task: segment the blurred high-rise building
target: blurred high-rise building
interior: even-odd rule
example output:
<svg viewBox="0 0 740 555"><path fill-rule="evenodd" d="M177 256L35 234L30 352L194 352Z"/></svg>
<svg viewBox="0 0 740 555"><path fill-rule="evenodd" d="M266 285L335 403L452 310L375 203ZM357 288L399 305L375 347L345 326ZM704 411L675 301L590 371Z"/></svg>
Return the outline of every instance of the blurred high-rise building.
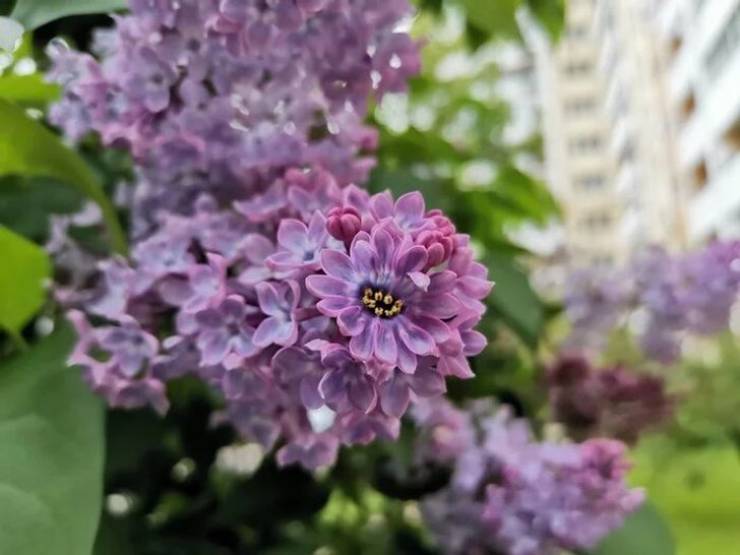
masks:
<svg viewBox="0 0 740 555"><path fill-rule="evenodd" d="M607 150L615 169L614 184L622 209L619 231L628 251L632 253L652 244L658 244L671 248L683 248L686 243L686 224L680 174L676 162L675 135L672 123L673 117L664 83L667 66L660 40L656 40L654 24L650 16L656 0L596 0L591 32L598 47L598 69L605 82L603 102L609 134Z"/></svg>
<svg viewBox="0 0 740 555"><path fill-rule="evenodd" d="M683 180L689 239L693 244L711 237L740 234L740 0L654 0L649 3L656 30L656 39L663 46L667 68L665 84L677 146L676 151L677 168Z"/></svg>
<svg viewBox="0 0 740 555"><path fill-rule="evenodd" d="M676 250L715 236L740 233L740 0L569 0L562 40L552 45L544 33L525 24L525 34L536 55L543 114L546 175L553 191L563 205L566 245L572 265L622 262L647 245L660 244Z"/></svg>
<svg viewBox="0 0 740 555"><path fill-rule="evenodd" d="M609 127L604 108L605 83L597 67L599 50L598 43L593 35L594 4L593 0L572 0L569 4L563 36L557 45L552 45L544 33L525 22L525 35L535 54L539 80L538 87L541 98L546 177L554 194L562 206L565 241L569 257L574 264L610 264L622 261L628 254L625 242L620 232L622 209L614 184L615 169L608 150Z"/></svg>

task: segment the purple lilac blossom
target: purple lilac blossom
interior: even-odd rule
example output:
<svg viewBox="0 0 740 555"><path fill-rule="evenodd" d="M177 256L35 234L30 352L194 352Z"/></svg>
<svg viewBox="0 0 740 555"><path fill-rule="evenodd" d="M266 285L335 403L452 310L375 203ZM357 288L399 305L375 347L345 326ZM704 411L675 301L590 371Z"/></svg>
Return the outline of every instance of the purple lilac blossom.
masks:
<svg viewBox="0 0 740 555"><path fill-rule="evenodd" d="M198 198L194 215L160 214L160 229L135 245L130 265L121 260L106 263L97 297L84 307L110 323L100 329L78 324L79 340L74 362L82 366L94 388L116 406L154 406L159 410L166 408L165 387L168 380L189 373L199 377L220 392L226 404L216 420L230 422L247 438L276 449L280 464L300 463L309 468L332 464L341 445L365 444L376 439L392 439L398 436L401 418L415 402L444 394L446 376L471 377L468 359L485 348L486 338L474 329L484 313L483 299L491 289L484 267L473 260L468 237L457 233L449 220L436 211L427 212L420 193L409 193L394 201L388 192L372 196L356 187L347 187L338 195L322 196L324 204L311 214L287 201L277 210L265 205L263 218L254 206L247 215L241 202L236 208L216 211L209 197ZM340 240L331 235L329 214L338 207L356 216L361 228ZM129 341L110 342L112 337L138 337L136 350ZM316 183L309 171L302 183ZM82 312L74 312L74 319L84 323ZM101 353L105 362L94 360L93 353Z"/></svg>
<svg viewBox="0 0 740 555"><path fill-rule="evenodd" d="M625 517L639 506L643 499L643 491L628 488L624 479L629 466L625 459L625 445L613 440L590 440L580 444L540 442L534 440L526 421L513 419L506 407L494 412L491 405L477 403L466 411L459 410L442 400L435 400L415 408L414 415L421 430L421 449L436 463L454 463L453 475L449 486L421 500L422 515L443 552L451 555L499 553L510 555L555 555L565 550L590 550L609 533L621 525Z"/></svg>
<svg viewBox="0 0 740 555"><path fill-rule="evenodd" d="M648 357L668 365L680 358L682 341L688 335L712 335L729 328L732 307L737 302L740 291L740 241L716 241L696 251L682 254L671 254L660 248L650 248L636 257L629 266L620 270L596 269L578 272L572 276L565 299L566 313L571 323L572 332L565 346L570 349L598 351L604 347L611 331L626 324L632 315L636 317L633 331L642 350Z"/></svg>
<svg viewBox="0 0 740 555"><path fill-rule="evenodd" d="M220 200L242 200L264 192L287 167L323 167L342 185L365 180L374 163L370 154L377 146L377 130L364 124L370 98L405 90L407 79L420 71L418 45L397 25L414 12L407 0L244 1L182 0L175 2L129 1L130 15L116 16L114 28L97 33L94 50L98 56L72 51L57 39L48 51L53 63L49 78L64 87L63 98L51 108L50 119L73 141L95 131L105 144L130 150L138 163L138 185L134 197L134 233L147 233L158 210L191 213L195 197L207 191ZM272 197L272 201L285 202L285 196ZM316 208L306 203L305 210L313 212Z"/></svg>

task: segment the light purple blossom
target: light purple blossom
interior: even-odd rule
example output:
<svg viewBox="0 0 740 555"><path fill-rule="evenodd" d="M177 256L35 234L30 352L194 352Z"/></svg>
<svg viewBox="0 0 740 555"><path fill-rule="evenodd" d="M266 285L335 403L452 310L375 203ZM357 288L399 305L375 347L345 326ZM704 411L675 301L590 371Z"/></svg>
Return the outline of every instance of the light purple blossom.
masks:
<svg viewBox="0 0 740 555"><path fill-rule="evenodd" d="M660 248L651 248L639 254L628 267L617 270L595 270L579 272L572 277L566 297L566 312L572 324L572 332L566 347L580 349L587 348L595 352L602 349L612 331L622 326L633 315L631 330L635 333L637 341L648 357L667 364L674 362L680 357L683 339L690 335L711 335L729 327L730 311L740 292L740 250L738 241L714 242L697 251L681 254L671 254Z"/></svg>
<svg viewBox="0 0 740 555"><path fill-rule="evenodd" d="M565 550L590 550L611 531L621 526L625 517L641 504L644 496L641 490L631 490L626 486L625 477L629 466L624 457L626 449L622 443L609 440L590 440L581 444L535 442L526 421L512 419L506 408L492 414L492 406L478 404L463 412L438 399L434 405L421 405L414 415L422 430L422 453L441 463L454 462L454 473L450 485L422 500L422 515L445 553L458 554L499 552L514 555L555 555ZM440 445L443 450L431 449L430 445Z"/></svg>

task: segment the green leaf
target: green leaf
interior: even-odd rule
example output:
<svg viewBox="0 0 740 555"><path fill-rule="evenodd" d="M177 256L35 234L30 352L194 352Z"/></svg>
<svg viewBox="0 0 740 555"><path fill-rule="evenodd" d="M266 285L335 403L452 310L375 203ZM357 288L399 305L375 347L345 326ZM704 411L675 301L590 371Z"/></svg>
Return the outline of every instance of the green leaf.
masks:
<svg viewBox="0 0 740 555"><path fill-rule="evenodd" d="M50 215L70 214L80 209L84 199L77 190L70 187L62 186L55 180L47 178L26 178L15 176L0 177L0 224L21 235L39 244L43 244L48 240L49 234Z"/></svg>
<svg viewBox="0 0 740 555"><path fill-rule="evenodd" d="M623 527L609 535L593 553L593 555L625 555L629 554L652 555L674 555L676 551L675 543L670 529L662 517L652 504L646 502L640 509L628 517Z"/></svg>
<svg viewBox="0 0 740 555"><path fill-rule="evenodd" d="M78 370L67 367L65 360L73 340L73 332L65 326L27 352L0 365L0 502L0 553L18 555L85 555L91 553L101 507L103 458L103 413L101 405L82 382Z"/></svg>
<svg viewBox="0 0 740 555"><path fill-rule="evenodd" d="M480 30L485 32L494 37L499 36L518 37L519 33L518 27L515 16L517 8L521 5L521 0L458 0L466 10L469 23Z"/></svg>
<svg viewBox="0 0 740 555"><path fill-rule="evenodd" d="M544 308L541 301L531 286L526 273L511 259L496 253L489 253L486 257L489 270L489 278L495 282L495 286L489 298L489 305L502 319L515 332L530 346L536 346L541 331L544 324Z"/></svg>
<svg viewBox="0 0 740 555"><path fill-rule="evenodd" d="M22 23L26 29L31 30L59 18L74 15L105 13L125 9L128 4L127 0L17 0L15 7L10 16Z"/></svg>
<svg viewBox="0 0 740 555"><path fill-rule="evenodd" d="M15 337L19 337L20 331L42 305L46 296L44 281L50 277L51 265L45 251L33 243L0 225L0 253L2 253L2 269L0 269L0 326Z"/></svg>
<svg viewBox="0 0 740 555"><path fill-rule="evenodd" d="M58 98L60 90L58 86L45 82L40 74L22 75L9 74L0 77L0 98L12 101L27 106L42 106Z"/></svg>
<svg viewBox="0 0 740 555"><path fill-rule="evenodd" d="M535 17L545 29L548 33L551 39L556 43L559 39L565 24L565 0L526 0L526 4Z"/></svg>
<svg viewBox="0 0 740 555"><path fill-rule="evenodd" d="M0 98L0 126L13 132L0 134L0 175L13 174L28 176L43 176L57 179L76 188L100 206L113 248L120 253L125 253L126 248L125 236L119 222L114 208L105 194L98 180L86 164L77 154L62 143L59 138L39 123L28 117L21 108Z"/></svg>

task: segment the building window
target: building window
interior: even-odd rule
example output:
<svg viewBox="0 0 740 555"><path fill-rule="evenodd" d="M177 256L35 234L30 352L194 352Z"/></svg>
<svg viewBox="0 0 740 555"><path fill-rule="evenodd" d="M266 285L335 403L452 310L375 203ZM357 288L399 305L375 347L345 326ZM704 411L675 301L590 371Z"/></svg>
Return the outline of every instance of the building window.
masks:
<svg viewBox="0 0 740 555"><path fill-rule="evenodd" d="M566 102L565 107L566 113L570 115L582 115L592 113L596 107L596 103L594 99L588 98L579 98Z"/></svg>
<svg viewBox="0 0 740 555"><path fill-rule="evenodd" d="M692 169L692 178L695 189L700 190L706 185L708 178L708 172L706 162L702 160Z"/></svg>
<svg viewBox="0 0 740 555"><path fill-rule="evenodd" d="M681 101L680 106L680 116L683 122L688 121L696 110L696 100L695 96L693 92L689 92L687 96Z"/></svg>
<svg viewBox="0 0 740 555"><path fill-rule="evenodd" d="M571 77L583 76L591 74L593 70L593 66L591 62L587 61L582 61L578 62L572 62L568 64L564 67L564 73Z"/></svg>
<svg viewBox="0 0 740 555"><path fill-rule="evenodd" d="M596 136L584 136L570 140L569 147L571 153L578 154L597 152L602 146L602 141L600 137Z"/></svg>
<svg viewBox="0 0 740 555"><path fill-rule="evenodd" d="M731 127L725 132L724 136L724 140L730 150L736 153L740 152L740 116Z"/></svg>
<svg viewBox="0 0 740 555"><path fill-rule="evenodd" d="M581 221L581 227L585 232L594 233L602 232L612 225L612 218L610 214L606 212L595 212L584 217Z"/></svg>
<svg viewBox="0 0 740 555"><path fill-rule="evenodd" d="M576 40L586 38L588 35L588 27L584 24L577 24L569 28L567 32L568 38Z"/></svg>
<svg viewBox="0 0 740 555"><path fill-rule="evenodd" d="M710 79L717 78L729 60L737 51L740 44L740 4L738 4L733 13L729 18L723 30L708 53L706 60L707 69Z"/></svg>
<svg viewBox="0 0 740 555"><path fill-rule="evenodd" d="M606 182L604 175L594 174L592 175L586 175L581 177L576 180L577 186L581 189L585 190L590 191L601 189L605 186Z"/></svg>

